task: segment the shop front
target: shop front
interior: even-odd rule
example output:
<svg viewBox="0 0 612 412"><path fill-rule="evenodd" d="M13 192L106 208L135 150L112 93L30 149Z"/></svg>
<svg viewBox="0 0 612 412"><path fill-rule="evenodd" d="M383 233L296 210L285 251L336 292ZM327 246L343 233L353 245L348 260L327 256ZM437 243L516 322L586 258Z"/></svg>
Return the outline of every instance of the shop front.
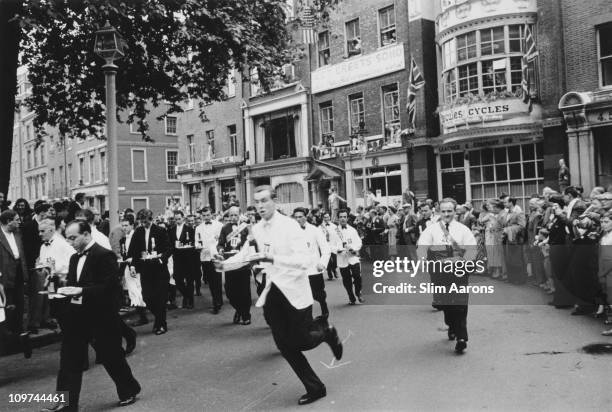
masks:
<svg viewBox="0 0 612 412"><path fill-rule="evenodd" d="M582 185L587 193L595 186L602 186L606 188L612 184L612 90L602 90L595 92L569 92L560 99L559 108L563 113L567 129L569 166L570 172L570 184L575 185Z"/></svg>
<svg viewBox="0 0 612 412"><path fill-rule="evenodd" d="M402 203L402 193L409 184L407 152L405 147L369 153L365 156L361 155L351 155L345 159L346 175L346 190L348 205L351 209L364 205L364 190L370 190L379 204L386 206L393 206Z"/></svg>
<svg viewBox="0 0 612 412"><path fill-rule="evenodd" d="M443 144L435 149L439 186L438 198L451 197L460 203L471 202L476 209L480 209L483 203L492 198L498 198L504 194L515 197L518 203L524 210L531 195L541 193L544 186L544 151L541 132L521 136L499 137L492 136L459 143Z"/></svg>

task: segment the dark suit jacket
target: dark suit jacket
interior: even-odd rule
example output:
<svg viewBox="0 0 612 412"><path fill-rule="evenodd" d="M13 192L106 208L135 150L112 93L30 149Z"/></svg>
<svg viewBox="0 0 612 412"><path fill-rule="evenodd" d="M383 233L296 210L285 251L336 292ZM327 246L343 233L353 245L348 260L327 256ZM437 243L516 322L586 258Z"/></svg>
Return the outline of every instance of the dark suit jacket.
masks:
<svg viewBox="0 0 612 412"><path fill-rule="evenodd" d="M218 244L217 249L222 252L227 252L233 249L236 250L240 250L247 239L248 235L248 231L246 228L242 231L238 237L239 240L236 246L232 247L231 243L231 239L228 239L228 236L234 231L232 223L228 223L223 226L219 236ZM235 225L236 227L240 225Z"/></svg>
<svg viewBox="0 0 612 412"><path fill-rule="evenodd" d="M39 234L39 226L37 221L33 216L24 220L21 226L20 232L22 237L25 254L25 262L28 269L34 269L37 258L39 257L42 240Z"/></svg>
<svg viewBox="0 0 612 412"><path fill-rule="evenodd" d="M72 201L69 205L67 210L68 214L66 220L67 222L71 222L75 217L76 212L81 209L81 205L77 202L76 201Z"/></svg>
<svg viewBox="0 0 612 412"><path fill-rule="evenodd" d="M21 279L17 279L17 270L18 264L15 259L7 239L2 230L0 228L0 273L3 273L0 277L0 283L6 288L13 288L21 286L28 273L27 270L25 258L25 253L21 236L19 233L14 233L15 239L18 249L20 257L20 263L23 277Z"/></svg>
<svg viewBox="0 0 612 412"><path fill-rule="evenodd" d="M194 245L195 235L195 230L188 225L184 224L181 231L180 235L177 239L176 232L176 226L171 227L168 231L169 243L173 253L175 252L176 242L178 239L182 244L186 245L188 244L192 246Z"/></svg>
<svg viewBox="0 0 612 412"><path fill-rule="evenodd" d="M93 318L110 318L117 315L119 308L119 300L121 289L118 279L118 269L116 254L95 243L88 251L80 277L77 282L77 267L79 258L79 254L74 254L70 259L67 277L67 285L79 287L83 288L83 301L82 305L87 314Z"/></svg>
<svg viewBox="0 0 612 412"><path fill-rule="evenodd" d="M171 255L171 249L169 243L167 231L163 228L152 224L150 229L149 240L150 251L156 251L162 261L163 265L166 269L165 272L167 272L167 264L168 260ZM132 237L127 255L132 258L132 263L136 268L137 272L142 273L143 262L141 258L142 252L146 250L145 233L145 227L140 226L136 228ZM155 239L155 247L153 250L151 239Z"/></svg>

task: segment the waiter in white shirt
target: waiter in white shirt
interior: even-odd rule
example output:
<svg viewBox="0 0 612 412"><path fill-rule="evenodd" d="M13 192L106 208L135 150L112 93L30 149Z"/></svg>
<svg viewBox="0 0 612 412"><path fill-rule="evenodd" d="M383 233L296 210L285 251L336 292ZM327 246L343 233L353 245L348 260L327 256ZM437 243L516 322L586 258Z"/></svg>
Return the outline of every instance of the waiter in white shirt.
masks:
<svg viewBox="0 0 612 412"><path fill-rule="evenodd" d="M330 281L338 278L337 269L337 251L343 247L337 235L337 226L331 222L331 216L329 212L324 212L322 216L323 220L320 227L331 250L331 253L327 268L327 276Z"/></svg>
<svg viewBox="0 0 612 412"><path fill-rule="evenodd" d="M195 238L196 246L200 251L200 259L204 281L208 283L212 299L213 304L211 309L213 314L218 314L223 304L222 285L222 276L221 272L217 271L213 262L213 258L217 251L217 245L220 233L223 226L221 222L213 218L212 212L209 207L205 207L201 210L202 222L195 230Z"/></svg>
<svg viewBox="0 0 612 412"><path fill-rule="evenodd" d="M249 256L249 247L245 247L237 254L223 263L223 267L235 261L237 266L246 260L260 261L265 267L267 278L266 285L256 305L264 308L264 316L271 329L276 344L282 354L306 388L307 393L299 399L298 404L304 405L326 396L326 388L311 367L302 351L310 350L325 342L330 346L336 359L342 359L342 345L335 328L329 326L324 322L314 322L312 316L313 299L307 273L309 258L306 253L307 243L303 231L296 221L276 211L276 192L269 186L260 186L255 189L255 205L263 219L251 228L259 253Z"/></svg>
<svg viewBox="0 0 612 412"><path fill-rule="evenodd" d="M58 286L65 283L70 259L72 255L76 252L73 247L69 245L62 235L58 233L55 220L47 218L43 220L39 223L39 234L43 242L40 249L39 258L39 264L38 275L45 278L41 281L44 290L45 285L48 292L55 292ZM56 308L49 306L49 302L44 295L38 294L38 298L37 313L30 315L40 317L34 324L54 330L57 325L49 319L49 309L54 312ZM56 313L52 313L51 316L56 317Z"/></svg>
<svg viewBox="0 0 612 412"><path fill-rule="evenodd" d="M341 210L338 215L340 224L337 229L337 233L342 243L342 247L338 252L338 265L342 278L343 284L347 292L349 299L349 304L354 305L357 298L361 304L365 301L361 295L362 283L359 258L359 252L362 246L362 242L356 229L348 224L348 210Z"/></svg>
<svg viewBox="0 0 612 412"><path fill-rule="evenodd" d="M329 245L324 236L322 231L307 222L306 216L308 212L305 208L298 207L293 212L293 216L303 230L306 237L307 245L307 251L311 262L307 271L314 300L316 300L321 306L322 317L328 318L329 312L326 301L325 283L323 276L323 272L327 267L331 252Z"/></svg>
<svg viewBox="0 0 612 412"><path fill-rule="evenodd" d="M456 201L451 198L445 198L440 203L440 221L429 226L422 232L417 244L417 254L420 259L426 259L432 261L467 261L474 260L476 256L476 241L470 229L455 220ZM455 352L462 353L467 346L468 335L467 331L468 293L456 293L449 291L450 285L466 286L468 282L468 275L458 276L453 273L439 272L430 272L434 284L445 287L447 292L433 298L442 308L444 312L444 320L448 328L448 340L456 340Z"/></svg>

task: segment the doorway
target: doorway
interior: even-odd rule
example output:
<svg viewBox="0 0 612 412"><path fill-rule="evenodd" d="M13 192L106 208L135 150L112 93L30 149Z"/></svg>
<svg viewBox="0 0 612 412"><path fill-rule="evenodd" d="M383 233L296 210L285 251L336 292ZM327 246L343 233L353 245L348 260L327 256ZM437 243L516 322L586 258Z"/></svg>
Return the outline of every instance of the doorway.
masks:
<svg viewBox="0 0 612 412"><path fill-rule="evenodd" d="M465 172L466 171L454 171L452 172L442 172L442 194L443 198L450 197L454 199L461 204L466 202Z"/></svg>

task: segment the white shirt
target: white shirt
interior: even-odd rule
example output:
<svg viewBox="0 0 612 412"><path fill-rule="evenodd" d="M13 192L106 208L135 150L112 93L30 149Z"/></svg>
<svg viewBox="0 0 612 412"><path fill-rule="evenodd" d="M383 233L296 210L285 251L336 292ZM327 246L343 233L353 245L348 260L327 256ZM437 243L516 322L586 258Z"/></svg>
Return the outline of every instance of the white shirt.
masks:
<svg viewBox="0 0 612 412"><path fill-rule="evenodd" d="M68 273L69 261L71 256L76 253L73 247L68 244L64 237L57 233L54 233L48 245L45 244L41 245L39 260L44 263L49 259L54 259L54 273L64 275Z"/></svg>
<svg viewBox="0 0 612 412"><path fill-rule="evenodd" d="M358 253L362 246L362 241L356 229L347 224L346 227L338 226L336 231L342 246L342 244L346 243L346 250L340 248L338 252L337 264L339 268L344 268L359 263L359 254L353 254L347 250L351 249Z"/></svg>
<svg viewBox="0 0 612 412"><path fill-rule="evenodd" d="M147 227L149 228L145 227L144 226L145 234L145 250L148 251L149 249L149 244L150 232L151 226Z"/></svg>
<svg viewBox="0 0 612 412"><path fill-rule="evenodd" d="M96 227L92 225L91 228L92 229L91 234L93 240L101 246L109 250L112 250L111 247L109 239L104 234L99 231L98 231Z"/></svg>
<svg viewBox="0 0 612 412"><path fill-rule="evenodd" d="M181 226L177 225L176 228L176 236L177 242L180 238L181 234L184 224L179 225Z"/></svg>
<svg viewBox="0 0 612 412"><path fill-rule="evenodd" d="M8 242L13 254L15 259L19 259L20 257L19 251L14 234L13 232L8 232L3 228L2 227L2 231L6 238Z"/></svg>
<svg viewBox="0 0 612 412"><path fill-rule="evenodd" d="M208 224L203 222L195 228L195 243L196 247L202 247L200 255L200 259L202 262L211 261L213 255L217 249L217 245L221 230L222 230L223 224L217 220L213 220Z"/></svg>
<svg viewBox="0 0 612 412"><path fill-rule="evenodd" d="M306 237L307 245L307 252L310 259L310 265L306 272L310 275L322 273L317 268L318 263L319 264L326 268L331 255L331 249L322 231L316 227L306 222L304 228L299 227L303 230Z"/></svg>
<svg viewBox="0 0 612 412"><path fill-rule="evenodd" d="M132 237L134 233L134 230L133 230L126 234L125 241L125 251L127 252L129 249L129 245L130 247Z"/></svg>
<svg viewBox="0 0 612 412"><path fill-rule="evenodd" d="M87 254L83 254L85 255L80 256L77 264L76 281L78 282L81 276L81 273L85 263L87 256ZM84 250L84 251L88 251L96 242L92 239L88 244Z"/></svg>
<svg viewBox="0 0 612 412"><path fill-rule="evenodd" d="M273 263L263 263L267 276L266 285L256 304L257 307L261 307L265 304L266 298L272 284L276 285L291 304L297 309L303 309L312 305L313 299L307 272L309 265L309 256L303 252L307 249L307 241L304 232L296 221L275 211L269 222L263 219L253 227L252 231L258 246L258 251L271 254L274 259Z"/></svg>
<svg viewBox="0 0 612 412"><path fill-rule="evenodd" d="M332 223L322 223L319 227L329 245L331 252L335 254L338 250L342 248L342 243L339 238L337 234L337 226Z"/></svg>
<svg viewBox="0 0 612 412"><path fill-rule="evenodd" d="M446 235L441 225L445 224L441 219L440 221L427 227L422 233L417 242L417 256L420 258L427 258L427 251L441 247L445 247L453 244L453 240L457 243L459 247L465 248L467 246L477 246L476 240L470 229L462 223L452 220L449 224L448 230L449 236ZM475 248L468 248L464 257L467 261L475 258L477 250Z"/></svg>

